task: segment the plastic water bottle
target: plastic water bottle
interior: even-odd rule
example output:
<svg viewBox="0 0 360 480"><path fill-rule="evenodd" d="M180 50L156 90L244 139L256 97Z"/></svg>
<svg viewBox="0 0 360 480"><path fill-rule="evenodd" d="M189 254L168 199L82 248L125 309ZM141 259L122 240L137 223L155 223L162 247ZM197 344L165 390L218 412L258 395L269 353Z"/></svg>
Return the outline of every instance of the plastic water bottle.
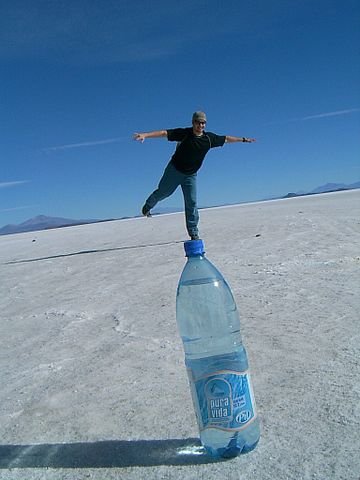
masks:
<svg viewBox="0 0 360 480"><path fill-rule="evenodd" d="M188 259L180 278L177 291L176 306L177 325L183 342L185 354L185 363L187 368L193 401L200 433L201 442L208 452L215 457L233 457L252 450L257 445L260 435L259 420L256 413L254 396L249 373L247 355L241 339L239 315L231 290L222 275L205 256L203 240L191 240L184 243L185 251Z"/></svg>

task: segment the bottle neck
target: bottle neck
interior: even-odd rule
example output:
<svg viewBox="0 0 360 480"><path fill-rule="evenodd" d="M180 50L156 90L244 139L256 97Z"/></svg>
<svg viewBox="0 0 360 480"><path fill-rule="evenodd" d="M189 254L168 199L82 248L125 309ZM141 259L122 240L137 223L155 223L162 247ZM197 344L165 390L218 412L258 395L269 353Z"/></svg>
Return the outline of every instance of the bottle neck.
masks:
<svg viewBox="0 0 360 480"><path fill-rule="evenodd" d="M205 259L205 255L204 254L200 254L198 255L192 255L187 257L188 261L194 261L203 260Z"/></svg>

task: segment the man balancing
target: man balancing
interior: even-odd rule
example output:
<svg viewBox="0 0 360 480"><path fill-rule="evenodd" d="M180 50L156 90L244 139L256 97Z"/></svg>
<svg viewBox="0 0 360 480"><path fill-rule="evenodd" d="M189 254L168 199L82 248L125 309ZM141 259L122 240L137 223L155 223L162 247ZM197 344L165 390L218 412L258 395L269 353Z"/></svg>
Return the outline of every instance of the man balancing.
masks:
<svg viewBox="0 0 360 480"><path fill-rule="evenodd" d="M192 240L199 239L198 224L199 220L199 216L197 204L197 173L201 166L206 155L211 148L221 147L226 143L233 143L238 142L251 143L256 140L252 138L219 135L205 131L205 128L207 120L204 112L198 111L192 115L192 127L171 129L147 132L148 133L134 133L133 139L142 142L147 138L157 138L166 137L170 141L178 142L176 149L161 178L158 187L148 198L142 208L142 214L145 216L152 216L150 212L158 202L168 197L174 193L178 186L181 186L184 198L186 226L189 235Z"/></svg>

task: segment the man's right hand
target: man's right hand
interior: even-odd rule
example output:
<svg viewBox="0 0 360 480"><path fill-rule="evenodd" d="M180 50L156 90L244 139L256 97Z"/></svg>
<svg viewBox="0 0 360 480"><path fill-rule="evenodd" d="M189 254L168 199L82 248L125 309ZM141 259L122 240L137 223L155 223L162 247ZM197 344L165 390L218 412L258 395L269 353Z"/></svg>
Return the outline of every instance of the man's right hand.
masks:
<svg viewBox="0 0 360 480"><path fill-rule="evenodd" d="M143 143L146 137L145 136L143 133L134 133L133 138L136 141L141 141L139 142Z"/></svg>

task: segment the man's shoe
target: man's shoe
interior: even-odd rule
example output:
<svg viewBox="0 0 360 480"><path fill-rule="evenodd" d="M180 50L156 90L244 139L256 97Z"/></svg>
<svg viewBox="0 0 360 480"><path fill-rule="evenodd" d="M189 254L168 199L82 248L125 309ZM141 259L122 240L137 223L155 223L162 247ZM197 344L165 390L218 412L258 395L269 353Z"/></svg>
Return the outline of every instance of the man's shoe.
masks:
<svg viewBox="0 0 360 480"><path fill-rule="evenodd" d="M145 204L142 208L142 214L147 217L151 217L150 208Z"/></svg>
<svg viewBox="0 0 360 480"><path fill-rule="evenodd" d="M191 240L199 240L199 238L200 238L198 234L193 234L191 235L190 236Z"/></svg>

